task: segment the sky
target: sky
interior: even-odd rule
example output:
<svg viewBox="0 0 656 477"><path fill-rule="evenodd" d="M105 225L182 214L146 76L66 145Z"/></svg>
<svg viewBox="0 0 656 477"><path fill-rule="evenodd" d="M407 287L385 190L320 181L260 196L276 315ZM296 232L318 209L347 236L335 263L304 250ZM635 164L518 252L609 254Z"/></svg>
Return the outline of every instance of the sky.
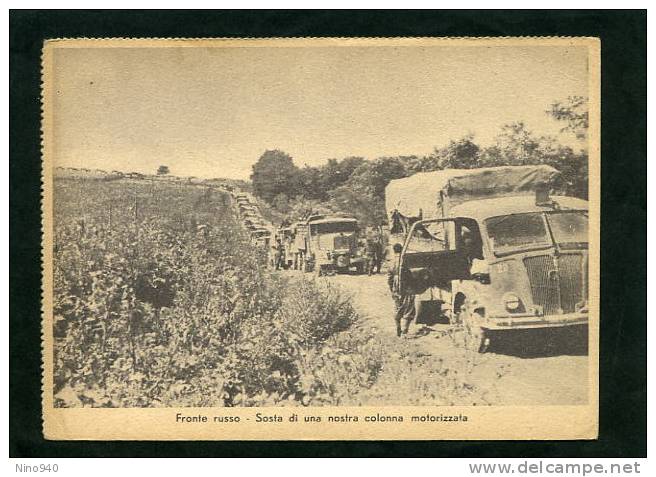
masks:
<svg viewBox="0 0 656 477"><path fill-rule="evenodd" d="M482 146L492 143L502 125L522 119L535 133L557 135L562 126L544 112L552 102L574 95L588 96L587 48L580 46L448 46L269 47L59 48L54 51L53 84L55 166L154 173L159 165L168 165L173 175L248 179L253 164L266 149L281 149L291 155L298 166L323 164L328 158L422 155L472 132ZM562 134L562 142L574 140Z"/></svg>

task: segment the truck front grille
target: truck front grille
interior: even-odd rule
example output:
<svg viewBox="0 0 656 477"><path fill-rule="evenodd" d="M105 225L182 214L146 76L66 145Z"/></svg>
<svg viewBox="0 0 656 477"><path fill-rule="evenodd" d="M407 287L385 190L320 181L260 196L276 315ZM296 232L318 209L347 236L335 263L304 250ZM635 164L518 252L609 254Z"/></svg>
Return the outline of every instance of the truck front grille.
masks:
<svg viewBox="0 0 656 477"><path fill-rule="evenodd" d="M531 288L533 301L535 305L542 307L545 315L556 314L560 313L560 302L558 282L553 275L557 273L553 257L548 255L543 256L527 257L524 261L527 271Z"/></svg>
<svg viewBox="0 0 656 477"><path fill-rule="evenodd" d="M576 305L582 302L584 298L583 259L582 255L576 254L565 254L558 257L558 262L561 300L561 307L565 313L576 312Z"/></svg>
<svg viewBox="0 0 656 477"><path fill-rule="evenodd" d="M551 255L544 255L524 258L524 262L527 270L534 304L542 307L545 315L576 312L576 304L580 303L588 296L584 289L587 282L584 278L584 262L582 254L564 254L556 258Z"/></svg>
<svg viewBox="0 0 656 477"><path fill-rule="evenodd" d="M340 250L349 249L350 247L350 240L348 236L338 236L334 238L334 249L336 250Z"/></svg>

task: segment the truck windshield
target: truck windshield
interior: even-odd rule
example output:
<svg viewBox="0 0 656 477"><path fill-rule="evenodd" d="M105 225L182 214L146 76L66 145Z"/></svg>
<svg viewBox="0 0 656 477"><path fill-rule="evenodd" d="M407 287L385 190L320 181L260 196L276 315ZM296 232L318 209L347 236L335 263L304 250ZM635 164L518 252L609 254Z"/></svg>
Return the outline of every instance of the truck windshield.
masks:
<svg viewBox="0 0 656 477"><path fill-rule="evenodd" d="M530 213L493 217L486 220L487 232L493 251L497 254L512 252L518 249L528 249L550 247L554 245L547 227L547 221L556 243L563 248L580 248L587 247L588 239L588 218L586 212L557 212L553 213Z"/></svg>
<svg viewBox="0 0 656 477"><path fill-rule="evenodd" d="M583 248L587 247L588 241L588 216L586 212L560 212L556 213L550 213L546 215L555 241L563 248Z"/></svg>
<svg viewBox="0 0 656 477"><path fill-rule="evenodd" d="M354 232L356 228L356 222L332 222L328 223L310 224L312 234L316 234L341 233Z"/></svg>
<svg viewBox="0 0 656 477"><path fill-rule="evenodd" d="M487 219L486 224L488 236L494 253L502 253L514 251L514 249L539 248L552 246L552 242L548 233L546 223L542 213L526 213L494 217Z"/></svg>

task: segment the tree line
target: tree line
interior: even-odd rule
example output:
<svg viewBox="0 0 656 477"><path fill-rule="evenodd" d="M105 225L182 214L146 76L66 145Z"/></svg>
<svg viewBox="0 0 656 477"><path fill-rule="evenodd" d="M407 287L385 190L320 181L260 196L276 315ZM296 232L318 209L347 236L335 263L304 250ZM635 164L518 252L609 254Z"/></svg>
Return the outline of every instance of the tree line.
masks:
<svg viewBox="0 0 656 477"><path fill-rule="evenodd" d="M341 159L329 159L324 165L297 167L290 155L278 149L266 150L254 165L251 179L254 193L278 213L296 220L311 211L347 211L354 214L363 225L379 225L385 222L384 191L390 180L406 177L418 173L452 168L465 169L506 165L523 165L546 164L558 169L562 174L558 192L587 199L588 179L588 152L586 146L576 150L570 146L559 143L555 137L538 135L528 129L525 123L518 121L502 127L492 145L485 147L478 144L474 135L469 134L434 149L430 154L421 156L415 155L384 157L368 160L362 157L348 157ZM575 135L578 140L585 141L588 127L587 98L570 96L566 101L552 103L546 113L562 124L561 132Z"/></svg>

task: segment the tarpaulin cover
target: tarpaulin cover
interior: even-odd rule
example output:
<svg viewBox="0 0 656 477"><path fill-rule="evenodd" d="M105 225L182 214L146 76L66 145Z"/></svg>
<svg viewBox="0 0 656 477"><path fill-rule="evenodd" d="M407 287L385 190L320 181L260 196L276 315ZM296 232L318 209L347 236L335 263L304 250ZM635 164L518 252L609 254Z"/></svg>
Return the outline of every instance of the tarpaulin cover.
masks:
<svg viewBox="0 0 656 477"><path fill-rule="evenodd" d="M390 181L385 192L385 199L387 212L390 218L395 210L406 217L432 218L441 216L444 210L448 216L448 207L470 200L507 196L529 195L534 194L536 184L544 183L551 184L561 174L555 169L546 165L529 165L527 166L507 166L473 169L448 169L440 171L418 173L409 177Z"/></svg>

